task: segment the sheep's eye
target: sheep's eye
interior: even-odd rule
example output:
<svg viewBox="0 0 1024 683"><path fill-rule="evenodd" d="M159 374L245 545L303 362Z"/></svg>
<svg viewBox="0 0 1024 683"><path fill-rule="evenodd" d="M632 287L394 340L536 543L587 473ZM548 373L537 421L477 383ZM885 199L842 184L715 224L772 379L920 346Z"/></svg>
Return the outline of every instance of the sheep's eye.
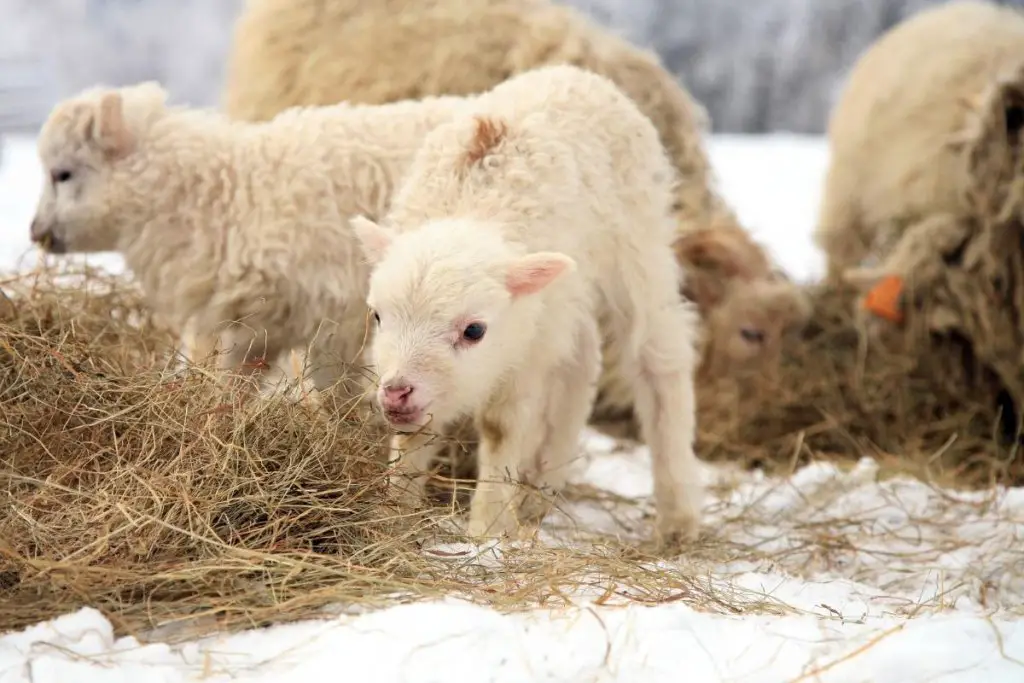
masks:
<svg viewBox="0 0 1024 683"><path fill-rule="evenodd" d="M377 324L380 325L381 320L379 314L375 311L373 311L373 317Z"/></svg>
<svg viewBox="0 0 1024 683"><path fill-rule="evenodd" d="M743 328L739 331L742 337L745 341L752 343L757 343L759 344L764 342L765 335L763 331L752 328Z"/></svg>
<svg viewBox="0 0 1024 683"><path fill-rule="evenodd" d="M481 323L471 323L463 330L463 338L469 341L476 342L483 338L487 327Z"/></svg>
<svg viewBox="0 0 1024 683"><path fill-rule="evenodd" d="M66 182L72 178L72 171L65 169L59 169L51 172L51 181L55 184Z"/></svg>

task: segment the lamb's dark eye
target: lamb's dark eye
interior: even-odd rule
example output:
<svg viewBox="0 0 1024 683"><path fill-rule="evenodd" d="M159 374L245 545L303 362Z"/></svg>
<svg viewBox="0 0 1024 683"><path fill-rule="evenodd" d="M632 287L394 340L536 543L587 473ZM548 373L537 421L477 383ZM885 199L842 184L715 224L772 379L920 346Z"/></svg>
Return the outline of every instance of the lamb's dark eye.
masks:
<svg viewBox="0 0 1024 683"><path fill-rule="evenodd" d="M739 331L742 337L745 341L752 343L763 343L764 341L765 335L763 331L752 328L743 328Z"/></svg>
<svg viewBox="0 0 1024 683"><path fill-rule="evenodd" d="M55 184L66 182L72 178L72 171L65 169L58 169L51 172L51 181Z"/></svg>
<svg viewBox="0 0 1024 683"><path fill-rule="evenodd" d="M380 324L380 318L379 314L375 311L373 311L373 315L374 319L379 326Z"/></svg>
<svg viewBox="0 0 1024 683"><path fill-rule="evenodd" d="M463 332L463 338L469 341L476 342L483 338L486 328L484 324L480 323L472 323L466 327Z"/></svg>

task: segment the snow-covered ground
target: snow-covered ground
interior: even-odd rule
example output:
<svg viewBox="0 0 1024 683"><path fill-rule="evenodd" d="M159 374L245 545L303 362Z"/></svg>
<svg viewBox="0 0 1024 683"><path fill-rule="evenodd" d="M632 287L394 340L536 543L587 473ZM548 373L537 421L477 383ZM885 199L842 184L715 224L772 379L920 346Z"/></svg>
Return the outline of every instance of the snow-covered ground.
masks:
<svg viewBox="0 0 1024 683"><path fill-rule="evenodd" d="M1023 681L1024 672L1024 488L968 494L936 489L911 479L878 479L876 463L865 459L849 472L824 464L810 465L785 481L708 466L704 470L711 486L706 523L722 560L703 564L695 577L686 558L662 565L663 576L686 575L705 595L717 593L748 609L697 609L685 599L653 606L581 593L577 607L509 615L455 600L401 606L169 646L113 637L110 622L91 608L0 638L0 682L223 682L352 680L389 682L471 681L628 682L680 681L906 683L930 681ZM723 190L749 227L797 279L808 280L821 273L821 258L809 241L827 154L820 139L777 136L760 138L715 137L710 148ZM553 515L544 527L546 539L610 532L628 539L650 504L650 468L645 448L623 453L609 439L590 433L573 479L608 493L575 503L566 512L578 526L568 528L563 515ZM31 140L11 140L0 175L0 270L33 266L27 235L40 180ZM88 260L119 268L116 257Z"/></svg>

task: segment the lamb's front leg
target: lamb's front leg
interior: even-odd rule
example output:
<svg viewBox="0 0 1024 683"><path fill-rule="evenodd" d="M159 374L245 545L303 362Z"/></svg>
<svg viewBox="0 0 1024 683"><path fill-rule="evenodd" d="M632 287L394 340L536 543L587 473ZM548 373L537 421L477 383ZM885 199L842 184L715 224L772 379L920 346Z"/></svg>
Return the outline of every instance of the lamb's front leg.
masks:
<svg viewBox="0 0 1024 683"><path fill-rule="evenodd" d="M442 437L427 430L417 432L396 434L391 440L391 452L390 459L391 471L388 482L404 497L405 501L413 505L422 505L426 496L426 482L431 473L431 466L444 444Z"/></svg>
<svg viewBox="0 0 1024 683"><path fill-rule="evenodd" d="M480 437L478 452L478 481L471 500L467 533L473 537L516 536L519 529L518 510L524 497L521 484L525 482L533 467L531 460L545 436L546 427L542 408L543 404L542 378L547 376L547 371L528 373L510 383L511 388L499 399L492 402L478 416L476 424Z"/></svg>

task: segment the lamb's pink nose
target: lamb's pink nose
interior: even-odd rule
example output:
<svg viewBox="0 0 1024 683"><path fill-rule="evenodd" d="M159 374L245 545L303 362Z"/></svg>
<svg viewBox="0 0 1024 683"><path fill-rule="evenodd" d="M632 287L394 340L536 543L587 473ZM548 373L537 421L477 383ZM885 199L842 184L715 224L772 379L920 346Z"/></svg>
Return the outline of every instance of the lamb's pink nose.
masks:
<svg viewBox="0 0 1024 683"><path fill-rule="evenodd" d="M404 383L387 384L383 388L383 401L386 407L391 408L399 408L404 406L408 400L408 397L412 394L414 389L411 385Z"/></svg>

